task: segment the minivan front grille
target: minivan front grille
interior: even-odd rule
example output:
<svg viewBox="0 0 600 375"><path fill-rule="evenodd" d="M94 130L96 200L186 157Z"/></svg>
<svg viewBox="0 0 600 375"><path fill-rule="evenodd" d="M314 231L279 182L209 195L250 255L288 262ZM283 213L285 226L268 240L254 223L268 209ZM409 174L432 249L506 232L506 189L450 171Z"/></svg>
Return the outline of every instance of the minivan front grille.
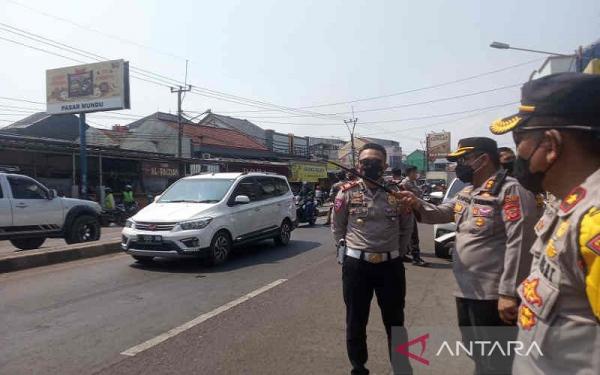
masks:
<svg viewBox="0 0 600 375"><path fill-rule="evenodd" d="M139 230L152 231L170 231L175 227L176 223L156 223L140 222L136 222L135 225L135 229Z"/></svg>

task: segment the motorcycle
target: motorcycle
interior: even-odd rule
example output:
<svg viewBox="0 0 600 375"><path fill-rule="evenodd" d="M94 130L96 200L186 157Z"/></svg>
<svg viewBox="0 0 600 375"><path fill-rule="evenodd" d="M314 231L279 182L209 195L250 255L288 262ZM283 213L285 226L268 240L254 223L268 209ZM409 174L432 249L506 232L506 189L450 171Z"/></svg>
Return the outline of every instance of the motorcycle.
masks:
<svg viewBox="0 0 600 375"><path fill-rule="evenodd" d="M112 222L119 226L124 226L127 220L128 219L133 216L139 211L139 207L137 201L133 204L129 205L122 204L117 204L114 210L106 210L102 212L101 218L101 222L103 226L109 226Z"/></svg>
<svg viewBox="0 0 600 375"><path fill-rule="evenodd" d="M310 227L315 224L317 217L317 205L314 198L310 197L304 198L297 196L295 197L296 207L296 214L298 223L308 223Z"/></svg>

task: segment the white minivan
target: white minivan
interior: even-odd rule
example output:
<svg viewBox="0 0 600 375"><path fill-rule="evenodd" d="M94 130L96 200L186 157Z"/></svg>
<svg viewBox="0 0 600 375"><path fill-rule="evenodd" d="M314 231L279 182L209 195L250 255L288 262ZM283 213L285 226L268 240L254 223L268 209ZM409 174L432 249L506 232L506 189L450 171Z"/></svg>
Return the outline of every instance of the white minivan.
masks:
<svg viewBox="0 0 600 375"><path fill-rule="evenodd" d="M196 257L207 258L211 264L219 264L226 261L233 246L270 238L274 239L277 244L286 245L290 242L291 233L296 226L296 208L290 187L285 176L266 173L211 173L182 178L172 185L150 205L144 208L128 220L122 234L122 249L139 262L150 262L156 257Z"/></svg>

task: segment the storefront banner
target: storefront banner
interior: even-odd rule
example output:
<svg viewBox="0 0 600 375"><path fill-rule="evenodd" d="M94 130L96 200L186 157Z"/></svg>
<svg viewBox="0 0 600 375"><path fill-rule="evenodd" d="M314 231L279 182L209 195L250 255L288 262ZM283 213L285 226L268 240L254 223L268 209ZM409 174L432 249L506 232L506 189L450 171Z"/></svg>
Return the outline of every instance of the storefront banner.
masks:
<svg viewBox="0 0 600 375"><path fill-rule="evenodd" d="M327 168L326 164L319 164L297 163L291 164L291 169L292 175L289 182L317 182L321 179L327 179Z"/></svg>

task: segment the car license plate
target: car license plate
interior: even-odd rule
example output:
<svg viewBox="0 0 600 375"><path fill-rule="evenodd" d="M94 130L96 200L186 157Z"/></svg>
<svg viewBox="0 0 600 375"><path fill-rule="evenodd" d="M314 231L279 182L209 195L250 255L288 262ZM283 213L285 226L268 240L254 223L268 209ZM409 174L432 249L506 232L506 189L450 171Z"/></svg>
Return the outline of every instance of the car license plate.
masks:
<svg viewBox="0 0 600 375"><path fill-rule="evenodd" d="M142 243L151 244L158 244L162 243L162 236L156 235L138 235L138 242Z"/></svg>

